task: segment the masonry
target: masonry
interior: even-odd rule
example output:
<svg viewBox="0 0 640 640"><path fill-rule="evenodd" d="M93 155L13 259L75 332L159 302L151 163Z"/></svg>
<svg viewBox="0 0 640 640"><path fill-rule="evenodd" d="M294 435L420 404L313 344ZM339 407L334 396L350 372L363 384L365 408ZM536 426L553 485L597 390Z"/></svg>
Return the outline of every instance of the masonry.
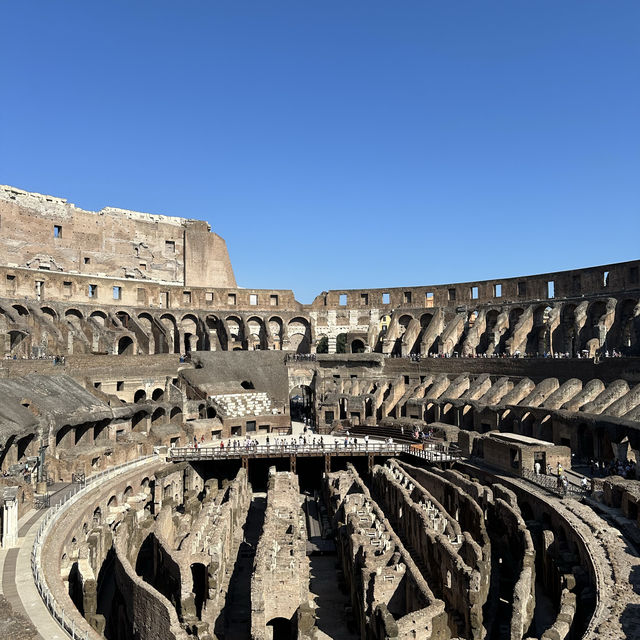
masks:
<svg viewBox="0 0 640 640"><path fill-rule="evenodd" d="M46 606L68 630L92 640L292 640L362 639L567 640L636 637L640 632L640 555L638 467L640 452L640 287L639 260L553 273L490 280L392 288L324 291L309 305L299 303L290 289L239 288L224 241L203 221L111 208L87 212L60 198L0 186L0 343L5 359L0 362L0 515L2 583L13 612L0 619L0 628L34 635L22 612L39 621L16 570L33 555L37 584ZM45 513L52 519L30 549L24 533ZM81 490L62 511L46 510L52 495Z"/></svg>

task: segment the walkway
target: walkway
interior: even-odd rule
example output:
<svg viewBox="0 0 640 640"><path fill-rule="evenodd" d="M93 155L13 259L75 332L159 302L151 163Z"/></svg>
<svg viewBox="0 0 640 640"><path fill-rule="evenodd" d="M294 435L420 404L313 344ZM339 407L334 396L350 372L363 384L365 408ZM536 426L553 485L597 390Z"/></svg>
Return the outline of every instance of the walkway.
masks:
<svg viewBox="0 0 640 640"><path fill-rule="evenodd" d="M30 510L19 520L18 547L0 550L0 568L2 572L1 591L11 605L14 611L30 619L39 632L38 636L40 640L67 640L67 636L53 619L43 603L34 583L31 570L31 551L40 520L44 517L47 510ZM52 486L51 502L52 506L64 501L65 496L69 493L72 485L68 484L57 484Z"/></svg>

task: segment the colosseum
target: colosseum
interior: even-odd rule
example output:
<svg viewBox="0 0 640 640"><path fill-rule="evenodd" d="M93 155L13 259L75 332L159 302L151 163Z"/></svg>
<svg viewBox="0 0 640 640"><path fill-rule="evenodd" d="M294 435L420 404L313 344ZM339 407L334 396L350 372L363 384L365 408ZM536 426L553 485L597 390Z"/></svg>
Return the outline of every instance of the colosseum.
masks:
<svg viewBox="0 0 640 640"><path fill-rule="evenodd" d="M224 240L202 221L109 208L87 212L61 198L0 186L0 327L5 355L0 365L0 468L3 476L0 496L0 636L5 640L188 640L384 640L559 640L640 638L640 486L636 464L640 450L640 260L505 279L400 288L322 291L311 304L299 304L291 290L239 288Z"/></svg>

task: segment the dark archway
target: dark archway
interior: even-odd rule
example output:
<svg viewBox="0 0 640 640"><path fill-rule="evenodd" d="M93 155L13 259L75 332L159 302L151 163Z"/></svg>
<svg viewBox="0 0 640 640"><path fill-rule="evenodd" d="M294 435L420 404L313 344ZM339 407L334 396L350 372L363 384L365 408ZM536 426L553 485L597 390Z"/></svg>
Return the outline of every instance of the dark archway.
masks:
<svg viewBox="0 0 640 640"><path fill-rule="evenodd" d="M351 353L355 354L356 353L364 353L365 351L365 345L363 341L359 339L356 339L352 341L351 346Z"/></svg>
<svg viewBox="0 0 640 640"><path fill-rule="evenodd" d="M290 414L292 420L303 421L306 419L313 423L314 411L314 393L311 387L307 385L301 385L294 388L289 394L290 404Z"/></svg>
<svg viewBox="0 0 640 640"><path fill-rule="evenodd" d="M267 624L267 627L272 627L273 631L273 635L272 636L273 640L292 640L292 625L290 620L280 617L271 619Z"/></svg>
<svg viewBox="0 0 640 640"><path fill-rule="evenodd" d="M152 393L152 400L155 401L162 401L164 396L164 390L161 388L156 388Z"/></svg>
<svg viewBox="0 0 640 640"><path fill-rule="evenodd" d="M117 349L118 355L133 355L134 351L134 344L132 338L128 336L125 336L119 339Z"/></svg>

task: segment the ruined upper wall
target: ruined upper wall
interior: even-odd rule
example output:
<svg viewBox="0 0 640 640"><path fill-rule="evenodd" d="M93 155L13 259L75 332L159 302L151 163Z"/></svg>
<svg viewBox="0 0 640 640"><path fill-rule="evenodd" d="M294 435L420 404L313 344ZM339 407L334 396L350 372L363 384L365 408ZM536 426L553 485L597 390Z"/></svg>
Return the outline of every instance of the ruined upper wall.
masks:
<svg viewBox="0 0 640 640"><path fill-rule="evenodd" d="M9 186L0 186L0 264L48 271L121 278L132 278L190 286L237 287L224 239L210 231L209 225L203 221L137 212L109 207L97 212L83 210L61 198L28 192Z"/></svg>
<svg viewBox="0 0 640 640"><path fill-rule="evenodd" d="M612 295L640 288L640 260L527 276L470 282L408 287L344 290L331 290L322 293L315 298L311 306L315 309L366 308L370 307L384 309L457 306L566 298L597 295Z"/></svg>

